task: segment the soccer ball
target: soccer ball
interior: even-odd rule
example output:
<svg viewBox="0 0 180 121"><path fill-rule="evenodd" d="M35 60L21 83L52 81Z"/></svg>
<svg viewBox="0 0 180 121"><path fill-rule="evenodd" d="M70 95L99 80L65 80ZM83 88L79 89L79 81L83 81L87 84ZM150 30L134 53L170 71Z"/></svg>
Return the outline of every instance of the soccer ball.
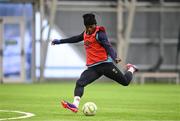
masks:
<svg viewBox="0 0 180 121"><path fill-rule="evenodd" d="M82 110L84 114L84 115L89 116L94 116L96 114L97 108L96 104L92 102L87 102L83 105Z"/></svg>

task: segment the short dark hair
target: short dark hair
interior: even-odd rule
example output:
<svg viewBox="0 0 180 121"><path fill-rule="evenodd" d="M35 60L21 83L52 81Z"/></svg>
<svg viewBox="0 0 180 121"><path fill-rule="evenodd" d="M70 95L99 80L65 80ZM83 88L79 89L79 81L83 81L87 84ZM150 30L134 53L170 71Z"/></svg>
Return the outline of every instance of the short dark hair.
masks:
<svg viewBox="0 0 180 121"><path fill-rule="evenodd" d="M88 13L83 15L84 23L85 26L90 25L97 24L95 17L96 16L92 13Z"/></svg>

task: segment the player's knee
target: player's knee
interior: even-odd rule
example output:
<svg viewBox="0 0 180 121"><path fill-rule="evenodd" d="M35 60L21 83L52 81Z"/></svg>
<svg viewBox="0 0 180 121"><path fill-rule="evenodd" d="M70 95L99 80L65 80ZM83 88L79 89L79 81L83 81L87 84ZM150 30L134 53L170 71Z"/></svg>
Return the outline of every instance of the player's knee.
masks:
<svg viewBox="0 0 180 121"><path fill-rule="evenodd" d="M117 80L118 83L124 86L128 86L130 82L131 81L129 81L125 78L123 79L121 79Z"/></svg>
<svg viewBox="0 0 180 121"><path fill-rule="evenodd" d="M83 87L83 86L80 82L76 82L76 87Z"/></svg>
<svg viewBox="0 0 180 121"><path fill-rule="evenodd" d="M124 83L123 86L128 86L129 84L128 83Z"/></svg>
<svg viewBox="0 0 180 121"><path fill-rule="evenodd" d="M76 84L76 86L81 87L85 87L86 86L84 82L80 81L77 81Z"/></svg>
<svg viewBox="0 0 180 121"><path fill-rule="evenodd" d="M125 81L121 84L124 86L128 86L130 83L131 82Z"/></svg>

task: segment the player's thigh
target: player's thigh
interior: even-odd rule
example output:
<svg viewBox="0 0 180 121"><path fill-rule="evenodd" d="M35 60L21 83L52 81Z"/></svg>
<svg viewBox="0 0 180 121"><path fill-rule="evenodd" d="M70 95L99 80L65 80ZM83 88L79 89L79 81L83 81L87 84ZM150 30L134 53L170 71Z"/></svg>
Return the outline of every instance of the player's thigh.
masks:
<svg viewBox="0 0 180 121"><path fill-rule="evenodd" d="M82 86L86 86L86 85L91 83L100 77L101 75L97 73L94 69L89 69L89 68L83 72L80 77L77 81L77 84Z"/></svg>
<svg viewBox="0 0 180 121"><path fill-rule="evenodd" d="M104 71L104 75L109 78L115 81L120 82L121 80L125 80L123 79L125 78L123 73L113 64L109 64L105 69Z"/></svg>

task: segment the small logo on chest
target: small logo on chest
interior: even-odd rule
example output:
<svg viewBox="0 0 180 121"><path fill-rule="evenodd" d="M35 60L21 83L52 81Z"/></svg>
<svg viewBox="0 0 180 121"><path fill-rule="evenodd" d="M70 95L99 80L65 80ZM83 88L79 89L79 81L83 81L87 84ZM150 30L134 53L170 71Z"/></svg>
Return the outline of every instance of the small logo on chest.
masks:
<svg viewBox="0 0 180 121"><path fill-rule="evenodd" d="M88 47L91 43L89 40L86 40L84 43L84 45Z"/></svg>

